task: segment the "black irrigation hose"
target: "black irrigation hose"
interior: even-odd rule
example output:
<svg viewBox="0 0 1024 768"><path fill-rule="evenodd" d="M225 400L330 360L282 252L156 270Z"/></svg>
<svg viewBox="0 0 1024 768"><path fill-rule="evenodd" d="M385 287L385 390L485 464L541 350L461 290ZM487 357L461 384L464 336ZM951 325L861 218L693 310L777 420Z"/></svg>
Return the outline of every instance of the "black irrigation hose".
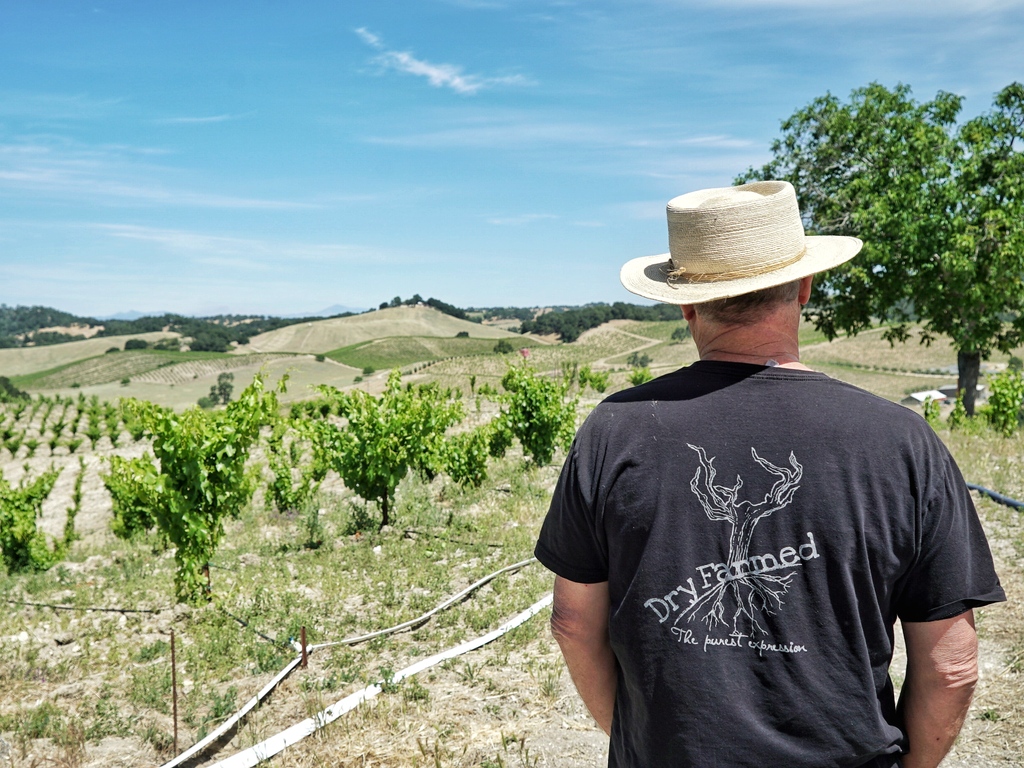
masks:
<svg viewBox="0 0 1024 768"><path fill-rule="evenodd" d="M966 484L969 489L976 491L1003 505L1019 510L1024 508L1024 502L1019 501L996 492L982 486L967 482Z"/></svg>
<svg viewBox="0 0 1024 768"><path fill-rule="evenodd" d="M234 615L222 607L217 606L218 610L237 622L244 627L251 630L257 635L278 647L285 648L289 650L295 650L289 643L283 643L261 632L253 627L246 621Z"/></svg>
<svg viewBox="0 0 1024 768"><path fill-rule="evenodd" d="M502 548L504 544L484 542L473 542L449 537L423 531L419 531L415 529L404 529L403 534L408 538L412 534L419 536L426 536L458 544L463 544L469 546L485 546L493 548Z"/></svg>
<svg viewBox="0 0 1024 768"><path fill-rule="evenodd" d="M170 607L158 609L142 609L103 607L89 606L73 606L22 601L7 599L4 602L11 604L18 605L50 608L55 610L88 611L120 613L135 613L158 614L171 609Z"/></svg>

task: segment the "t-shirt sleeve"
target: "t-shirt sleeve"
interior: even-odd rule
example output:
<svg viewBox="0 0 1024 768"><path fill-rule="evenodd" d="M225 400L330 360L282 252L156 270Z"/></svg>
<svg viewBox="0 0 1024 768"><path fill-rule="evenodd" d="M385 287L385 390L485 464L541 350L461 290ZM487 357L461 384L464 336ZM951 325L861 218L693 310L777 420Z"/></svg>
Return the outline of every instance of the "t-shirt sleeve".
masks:
<svg viewBox="0 0 1024 768"><path fill-rule="evenodd" d="M919 521L919 544L916 558L906 577L897 602L897 613L902 620L913 622L935 621L953 617L975 607L1006 600L994 567L990 550L970 493L953 459L943 447L943 459L938 465L932 488L921 510Z"/></svg>
<svg viewBox="0 0 1024 768"><path fill-rule="evenodd" d="M581 464L579 446L575 442L565 462L535 548L535 556L547 568L563 578L579 583L600 583L608 580L608 561L607 542L594 510L594 491L586 484L590 474Z"/></svg>

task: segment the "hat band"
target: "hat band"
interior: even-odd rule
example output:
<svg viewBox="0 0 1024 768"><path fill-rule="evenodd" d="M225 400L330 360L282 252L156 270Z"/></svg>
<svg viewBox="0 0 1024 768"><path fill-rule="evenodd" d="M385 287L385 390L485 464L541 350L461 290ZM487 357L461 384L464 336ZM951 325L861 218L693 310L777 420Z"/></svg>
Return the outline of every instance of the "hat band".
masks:
<svg viewBox="0 0 1024 768"><path fill-rule="evenodd" d="M677 284L709 283L753 277L768 274L798 262L806 254L806 246L792 257L769 265L761 264L753 265L749 268L741 270L702 273L689 271L686 267L677 267L673 269L667 269L674 263L670 260L662 266L662 271L666 276L666 284L673 287Z"/></svg>

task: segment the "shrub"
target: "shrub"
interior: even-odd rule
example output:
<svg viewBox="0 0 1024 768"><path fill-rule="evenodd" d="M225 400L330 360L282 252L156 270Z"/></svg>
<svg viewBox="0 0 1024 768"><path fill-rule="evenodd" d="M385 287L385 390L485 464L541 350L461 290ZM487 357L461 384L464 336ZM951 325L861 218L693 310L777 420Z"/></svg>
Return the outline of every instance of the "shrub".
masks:
<svg viewBox="0 0 1024 768"><path fill-rule="evenodd" d="M990 379L989 385L991 391L985 412L989 422L996 431L1006 437L1012 436L1017 430L1020 423L1021 409L1024 402L1024 376L1019 370L1008 370Z"/></svg>
<svg viewBox="0 0 1024 768"><path fill-rule="evenodd" d="M494 423L491 442L491 455L502 456L514 437L522 444L524 452L539 466L550 462L557 447L568 448L574 435L577 397L567 398L569 383L565 378L561 382L540 375L526 363L509 367L501 382L505 392L497 397L503 408Z"/></svg>
<svg viewBox="0 0 1024 768"><path fill-rule="evenodd" d="M631 353L627 359L627 364L632 368L640 369L641 368L645 368L649 366L651 362L650 356L645 353L643 354L636 352Z"/></svg>
<svg viewBox="0 0 1024 768"><path fill-rule="evenodd" d="M29 482L24 478L18 487L12 487L0 473L0 554L8 572L33 571L44 571L63 558L65 550L63 543L57 542L52 550L48 545L46 535L38 530L36 522L41 515L43 503L52 490L61 470L51 468Z"/></svg>
<svg viewBox="0 0 1024 768"><path fill-rule="evenodd" d="M671 335L671 340L674 341L681 342L690 338L691 334L690 329L688 325L684 325L674 329Z"/></svg>
<svg viewBox="0 0 1024 768"><path fill-rule="evenodd" d="M149 345L145 340L133 338L125 341L124 347L124 351L148 349Z"/></svg>
<svg viewBox="0 0 1024 768"><path fill-rule="evenodd" d="M245 467L252 445L258 438L261 428L277 417L278 400L275 394L264 389L262 376L258 376L224 411L207 412L193 407L179 414L147 402L130 400L124 407L130 421L137 420L153 441L153 452L159 463L158 472L149 460L149 467L138 465L131 467L129 483L139 504L152 500L152 511L160 531L175 547L176 574L175 587L178 599L195 604L208 594L207 565L223 537L225 519L238 517L254 491L254 479Z"/></svg>
<svg viewBox="0 0 1024 768"><path fill-rule="evenodd" d="M493 349L494 353L501 354L509 354L515 351L511 342L506 339L500 339L495 345Z"/></svg>
<svg viewBox="0 0 1024 768"><path fill-rule="evenodd" d="M402 387L400 372L396 369L389 374L385 390L378 398L358 389L342 392L332 387L322 386L318 389L331 403L335 411L348 421L344 429L323 421L316 421L316 437L331 467L340 475L346 486L364 499L379 503L382 514L381 527L390 523L389 511L393 504L397 485L411 469L430 479L444 468L444 432L462 418L463 410L453 390L442 390L436 384Z"/></svg>
<svg viewBox="0 0 1024 768"><path fill-rule="evenodd" d="M634 386L638 386L653 379L653 376L649 368L645 367L639 367L632 370L628 377L629 382Z"/></svg>
<svg viewBox="0 0 1024 768"><path fill-rule="evenodd" d="M469 338L469 334L468 331L458 331L460 332L456 333L455 338Z"/></svg>

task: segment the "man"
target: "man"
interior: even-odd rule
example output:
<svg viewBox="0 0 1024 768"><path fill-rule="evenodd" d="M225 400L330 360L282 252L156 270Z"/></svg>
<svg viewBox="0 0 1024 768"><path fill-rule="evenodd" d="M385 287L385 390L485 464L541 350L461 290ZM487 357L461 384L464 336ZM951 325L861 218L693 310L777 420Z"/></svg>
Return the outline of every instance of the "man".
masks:
<svg viewBox="0 0 1024 768"><path fill-rule="evenodd" d="M973 607L1005 599L968 491L949 453L924 421L911 411L810 370L799 362L798 330L801 308L809 299L812 275L851 259L862 246L855 238L805 236L793 187L784 182L761 182L733 188L700 191L674 199L668 206L670 254L633 260L623 267L620 280L633 293L681 306L700 355L698 363L607 398L586 420L568 456L535 552L556 575L552 625L574 682L599 726L610 735L609 766L654 766L820 768L846 766L935 768L951 746L966 714L977 673ZM909 665L897 707L889 674L895 619L901 618Z"/></svg>

